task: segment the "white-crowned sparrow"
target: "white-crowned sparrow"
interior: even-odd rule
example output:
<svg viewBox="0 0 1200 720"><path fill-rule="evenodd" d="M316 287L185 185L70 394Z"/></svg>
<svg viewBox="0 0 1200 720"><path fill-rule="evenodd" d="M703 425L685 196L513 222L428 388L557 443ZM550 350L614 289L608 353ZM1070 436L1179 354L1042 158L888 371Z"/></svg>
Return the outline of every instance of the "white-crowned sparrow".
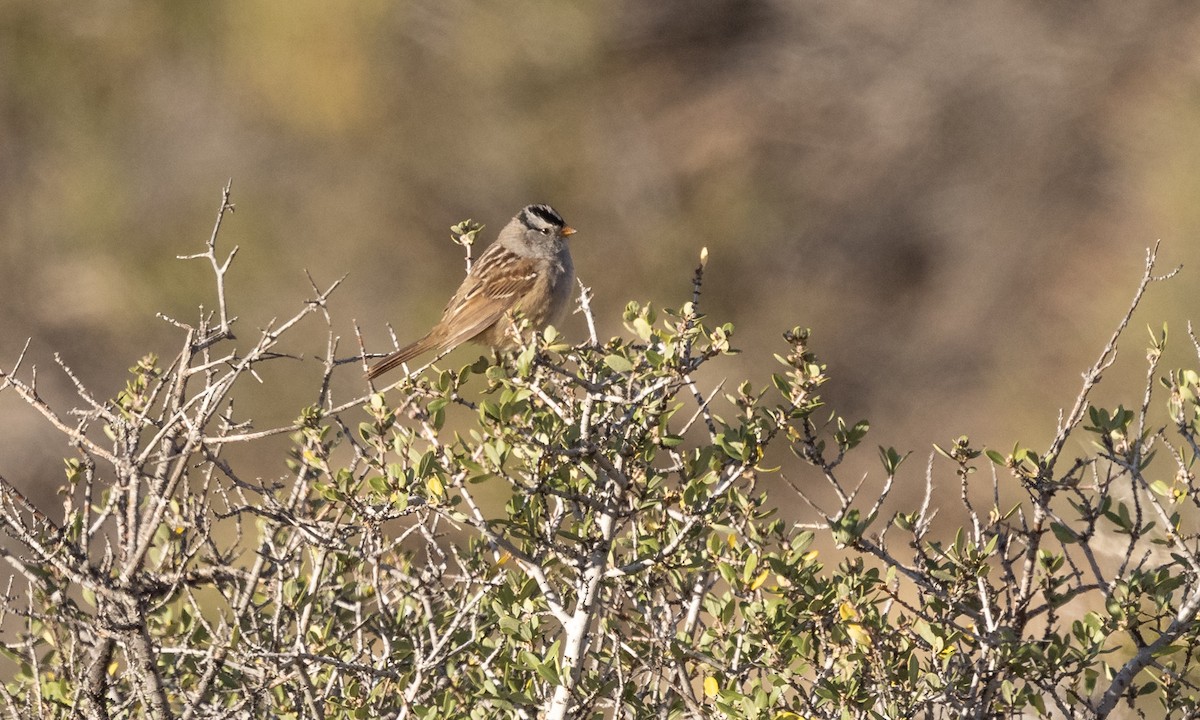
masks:
<svg viewBox="0 0 1200 720"><path fill-rule="evenodd" d="M512 311L520 310L537 329L561 321L573 290L574 270L566 238L575 232L552 207L535 203L524 208L501 230L497 239L479 257L446 307L440 320L425 336L378 361L368 370L368 377L373 379L425 352L449 350L467 341L474 341L495 348L503 348L512 345L511 326L505 317Z"/></svg>

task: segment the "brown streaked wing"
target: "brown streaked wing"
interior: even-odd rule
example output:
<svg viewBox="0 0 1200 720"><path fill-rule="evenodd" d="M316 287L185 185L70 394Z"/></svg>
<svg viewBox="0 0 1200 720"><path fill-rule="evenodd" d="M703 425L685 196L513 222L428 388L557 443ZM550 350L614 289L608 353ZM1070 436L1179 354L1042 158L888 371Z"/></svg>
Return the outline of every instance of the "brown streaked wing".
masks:
<svg viewBox="0 0 1200 720"><path fill-rule="evenodd" d="M534 288L538 275L536 263L529 259L519 257L501 246L493 245L482 254L446 308L441 322L445 330L444 347L451 347L473 338L492 326L502 315Z"/></svg>

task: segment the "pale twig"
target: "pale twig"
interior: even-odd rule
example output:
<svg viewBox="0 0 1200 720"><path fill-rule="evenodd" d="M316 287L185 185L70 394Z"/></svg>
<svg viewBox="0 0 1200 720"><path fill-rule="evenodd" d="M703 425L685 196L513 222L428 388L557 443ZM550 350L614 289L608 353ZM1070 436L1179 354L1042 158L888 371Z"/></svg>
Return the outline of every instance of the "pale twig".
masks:
<svg viewBox="0 0 1200 720"><path fill-rule="evenodd" d="M178 259L186 260L195 259L208 259L214 272L217 289L218 310L220 319L219 326L210 336L199 339L199 349L209 346L220 340L234 337L231 331L231 325L237 318L229 318L225 288L225 276L239 248L236 244L223 262L218 260L216 254L216 243L225 214L234 211L235 207L230 201L232 180L229 180L223 189L221 203L213 229L207 243L205 252L189 255L177 256Z"/></svg>
<svg viewBox="0 0 1200 720"><path fill-rule="evenodd" d="M111 422L116 420L115 415L110 411L106 405L96 400L86 389L83 384L64 361L59 353L54 353L53 357L55 361L70 380L75 388L77 393L86 403L92 407L94 412L100 416Z"/></svg>
<svg viewBox="0 0 1200 720"><path fill-rule="evenodd" d="M27 339L20 353L11 370L6 373L0 370L0 391L6 389L11 383L10 378L16 376L30 346L32 338Z"/></svg>
<svg viewBox="0 0 1200 720"><path fill-rule="evenodd" d="M1070 435L1083 419L1086 413L1090 393L1099 381L1103 371L1107 370L1116 360L1118 340L1128 325L1146 290L1151 283L1167 280L1175 276L1180 271L1178 267L1163 276L1154 276L1154 270L1159 245L1157 241L1152 248L1147 249L1143 275L1126 312L1096 361L1083 375L1084 384L1071 410L1064 420L1060 420L1058 430L1045 455L1045 469L1042 477L1049 479L1053 477L1053 471L1061 451Z"/></svg>
<svg viewBox="0 0 1200 720"><path fill-rule="evenodd" d="M583 284L582 280L575 278L580 290L579 307L577 311L584 316L588 329L589 344L593 347L598 346L598 335L596 330L595 321L591 306L591 302L593 295L591 288Z"/></svg>
<svg viewBox="0 0 1200 720"><path fill-rule="evenodd" d="M1193 631L1197 613L1200 609L1200 585L1194 578L1187 592L1186 599L1178 608L1168 627L1151 643L1141 646L1133 657L1115 674L1096 707L1096 716L1103 718L1110 714L1140 672L1154 661L1155 656L1186 633Z"/></svg>
<svg viewBox="0 0 1200 720"><path fill-rule="evenodd" d="M725 385L725 378L719 381L707 397L703 396L690 374L684 374L684 378L696 401L697 409L685 424L680 434L687 432L698 418L703 418L711 441L716 439L717 433L715 421L709 409L710 403L715 396Z"/></svg>
<svg viewBox="0 0 1200 720"><path fill-rule="evenodd" d="M5 386L12 387L23 400L41 414L58 430L74 442L86 447L88 451L102 458L115 466L118 462L117 457L112 453L98 445L78 429L67 424L60 417L37 393L33 384L28 385L17 379L12 375L0 370L0 379Z"/></svg>

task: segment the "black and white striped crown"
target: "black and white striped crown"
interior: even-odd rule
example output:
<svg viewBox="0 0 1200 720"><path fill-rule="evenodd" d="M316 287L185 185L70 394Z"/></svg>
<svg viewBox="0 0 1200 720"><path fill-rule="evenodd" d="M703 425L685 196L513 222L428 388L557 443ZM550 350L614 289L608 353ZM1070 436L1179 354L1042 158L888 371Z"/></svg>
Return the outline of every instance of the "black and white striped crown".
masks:
<svg viewBox="0 0 1200 720"><path fill-rule="evenodd" d="M550 205L540 204L534 204L526 207L520 212L518 217L525 227L536 230L553 229L562 229L566 224L562 217Z"/></svg>

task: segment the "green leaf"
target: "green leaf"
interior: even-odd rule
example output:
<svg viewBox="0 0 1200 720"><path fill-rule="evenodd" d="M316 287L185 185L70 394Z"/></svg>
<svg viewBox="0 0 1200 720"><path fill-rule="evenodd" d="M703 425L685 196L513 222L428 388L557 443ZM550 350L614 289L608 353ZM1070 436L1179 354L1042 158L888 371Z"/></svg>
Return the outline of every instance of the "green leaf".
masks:
<svg viewBox="0 0 1200 720"><path fill-rule="evenodd" d="M879 450L880 458L886 473L890 476L894 475L899 466L912 452L901 455L892 447L885 448L880 445Z"/></svg>
<svg viewBox="0 0 1200 720"><path fill-rule="evenodd" d="M631 372L633 369L633 365L628 359L620 355L610 354L604 358L605 364L614 371L622 374Z"/></svg>
<svg viewBox="0 0 1200 720"><path fill-rule="evenodd" d="M642 341L647 342L650 340L653 330L651 323L644 318L638 317L631 322L635 333Z"/></svg>
<svg viewBox="0 0 1200 720"><path fill-rule="evenodd" d="M1060 523L1052 522L1051 529L1056 538L1063 544L1073 544L1079 541L1077 534L1071 529Z"/></svg>

